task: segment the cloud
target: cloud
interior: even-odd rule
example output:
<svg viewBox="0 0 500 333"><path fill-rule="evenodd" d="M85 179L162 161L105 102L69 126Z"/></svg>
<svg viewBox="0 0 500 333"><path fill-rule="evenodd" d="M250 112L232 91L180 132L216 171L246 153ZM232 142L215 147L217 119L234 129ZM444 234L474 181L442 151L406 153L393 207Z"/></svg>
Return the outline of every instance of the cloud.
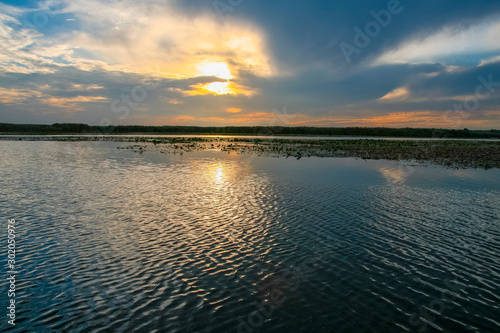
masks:
<svg viewBox="0 0 500 333"><path fill-rule="evenodd" d="M446 125L441 118L449 110L474 98L479 76L500 82L500 43L496 37L500 31L500 3L483 0L401 1L404 8L368 45L347 64L338 44L353 41L355 27L362 27L375 18L370 14L387 8L388 0L333 1L321 0L313 2L276 0L272 2L244 1L220 17L209 0L147 0L139 2L128 0L107 1L95 0L51 0L34 3L30 8L0 4L0 116L3 121L67 121L99 124L104 118L115 124L123 124L258 125L371 126L385 123L391 126ZM479 111L470 117L473 126L491 126L498 123L500 93L499 89L480 103Z"/></svg>
<svg viewBox="0 0 500 333"><path fill-rule="evenodd" d="M409 90L405 87L400 87L402 88L397 88L380 98L379 101L386 102L388 102L398 100L402 100L406 99L409 95Z"/></svg>
<svg viewBox="0 0 500 333"><path fill-rule="evenodd" d="M406 87L400 87L402 88L397 88L377 100L378 101L383 103L406 102L413 102L411 103L421 102L449 101L451 102L456 101L465 102L470 101L476 98L474 94L466 95L457 95L453 96L441 95L430 95L418 97L412 96L410 90Z"/></svg>
<svg viewBox="0 0 500 333"><path fill-rule="evenodd" d="M9 104L23 104L27 103L32 104L37 104L37 103L49 105L53 107L64 109L69 112L85 110L82 104L83 103L108 101L108 98L101 96L80 96L80 95L73 97L56 97L43 93L38 90L22 89L10 89L0 88L0 103Z"/></svg>
<svg viewBox="0 0 500 333"><path fill-rule="evenodd" d="M276 118L277 116L275 113L271 112L252 112L244 115L240 115L231 119L232 122L240 123L243 122L247 123L251 122L252 123L256 123L269 122Z"/></svg>
<svg viewBox="0 0 500 333"><path fill-rule="evenodd" d="M42 95L40 92L32 90L26 89L6 89L0 87L0 103L11 104L18 104L23 103L30 99L37 98L41 97Z"/></svg>
<svg viewBox="0 0 500 333"><path fill-rule="evenodd" d="M481 60L479 66L483 66L491 64L498 63L500 62L500 56L496 56L489 59Z"/></svg>
<svg viewBox="0 0 500 333"><path fill-rule="evenodd" d="M84 110L82 103L97 102L101 102L109 100L105 97L101 96L78 96L74 97L65 98L61 97L49 97L40 99L40 103L49 105L54 107L67 109L65 110L69 111L79 111Z"/></svg>
<svg viewBox="0 0 500 333"><path fill-rule="evenodd" d="M176 116L175 119L179 121L184 121L195 120L196 118L192 116L180 115L182 116Z"/></svg>
<svg viewBox="0 0 500 333"><path fill-rule="evenodd" d="M430 35L422 35L403 43L392 49L383 53L374 61L373 65L407 63L430 63L444 61L451 59L455 56L472 55L479 55L491 52L500 52L500 40L498 37L500 34L500 18L497 17L471 26L465 27L460 25L446 26L440 30Z"/></svg>
<svg viewBox="0 0 500 333"><path fill-rule="evenodd" d="M299 126L322 126L333 127L337 126L348 127L356 126L369 127L410 127L433 128L448 128L453 127L457 124L457 120L450 116L442 112L432 111L416 111L414 112L396 112L388 114L367 116L363 117L339 118L341 117L316 119L312 118L290 123L290 125ZM493 123L500 124L500 114L496 113L489 113L487 119L481 119L482 115L478 118L469 117L470 119L463 117L460 118L460 126L466 126L470 128L480 128Z"/></svg>
<svg viewBox="0 0 500 333"><path fill-rule="evenodd" d="M62 29L60 33L45 35L21 23L20 17L33 9L22 9L3 5L4 12L0 17L0 37L3 45L8 45L0 53L0 69L9 72L31 73L36 72L54 72L54 66L72 66L84 70L100 68L110 71L120 71L146 74L152 72L150 68L156 68L157 74L170 78L219 75L212 71L224 69L224 79L232 78L240 71L252 72L258 75L266 76L274 74L270 58L266 50L265 34L257 28L245 22L220 23L214 15L206 14L192 18L175 11L169 0L162 4L152 1L146 4L123 0L110 4L96 0L82 1L65 1L58 11L59 15L70 13L79 21L80 28L69 33ZM218 68L214 68L214 64L218 64Z"/></svg>
<svg viewBox="0 0 500 333"><path fill-rule="evenodd" d="M271 65L271 60L266 50L266 41L264 32L244 21L220 22L213 13L199 14L193 18L175 10L171 1L166 1L161 4L150 0L147 4L124 0L116 2L112 6L97 0L83 1L68 1L66 10L76 16L80 21L83 27L82 31L77 32L68 37L67 43L88 53L94 57L109 64L127 66L137 73L146 72L145 67L158 66L163 77L192 77L198 75L210 76L219 74L222 66L225 80L237 75L238 71L249 71L261 76L272 75L274 71Z"/></svg>

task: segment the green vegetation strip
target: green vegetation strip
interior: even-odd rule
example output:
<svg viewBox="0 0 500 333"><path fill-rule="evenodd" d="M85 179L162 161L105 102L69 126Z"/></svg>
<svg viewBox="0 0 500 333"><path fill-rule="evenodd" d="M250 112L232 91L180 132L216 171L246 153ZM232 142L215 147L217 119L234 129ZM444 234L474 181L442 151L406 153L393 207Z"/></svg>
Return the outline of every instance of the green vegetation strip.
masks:
<svg viewBox="0 0 500 333"><path fill-rule="evenodd" d="M215 127L183 126L147 126L129 125L93 126L85 124L72 123L38 124L20 124L0 123L0 134L48 135L91 134L105 135L144 134L150 135L154 134L173 135L193 134L206 135L237 135L278 136L346 136L379 137L432 138L500 138L500 131L495 129L487 130L451 129L417 128L395 128L373 127L317 127L265 126L237 126Z"/></svg>

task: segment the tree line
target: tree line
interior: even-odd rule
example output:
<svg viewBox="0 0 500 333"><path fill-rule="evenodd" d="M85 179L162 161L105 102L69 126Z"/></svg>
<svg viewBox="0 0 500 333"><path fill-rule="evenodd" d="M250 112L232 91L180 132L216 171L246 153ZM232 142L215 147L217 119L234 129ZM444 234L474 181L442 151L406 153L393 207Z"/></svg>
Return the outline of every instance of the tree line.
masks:
<svg viewBox="0 0 500 333"><path fill-rule="evenodd" d="M237 126L215 127L185 126L151 126L129 125L105 126L94 126L76 123L55 123L51 125L39 124L20 124L0 123L0 134L50 135L65 134L99 134L103 135L126 134L199 134L226 135L254 135L277 136L347 136L388 137L427 138L500 138L500 130L470 130L466 128L462 129L409 128L365 127L296 127L274 126Z"/></svg>

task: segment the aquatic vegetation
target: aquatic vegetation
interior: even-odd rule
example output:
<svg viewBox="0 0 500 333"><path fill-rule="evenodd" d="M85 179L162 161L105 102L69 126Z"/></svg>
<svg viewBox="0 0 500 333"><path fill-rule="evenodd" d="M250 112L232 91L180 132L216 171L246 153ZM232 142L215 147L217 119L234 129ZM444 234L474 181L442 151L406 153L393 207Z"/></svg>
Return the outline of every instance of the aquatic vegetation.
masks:
<svg viewBox="0 0 500 333"><path fill-rule="evenodd" d="M418 163L431 163L453 168L500 168L500 142L488 141L428 140L323 140L288 140L284 139L206 138L201 142L199 137L195 142L190 142L189 137L186 143L180 146L172 144L171 138L163 138L162 143L151 146L148 139L144 140L145 144L141 149L151 151L158 151L164 153L176 153L176 149L181 149L185 152L203 150L217 150L223 152L231 152L279 157L293 157L299 159L306 157L353 157L365 159L382 159L398 161L414 161Z"/></svg>
<svg viewBox="0 0 500 333"><path fill-rule="evenodd" d="M364 159L382 159L398 161L411 161L419 163L431 163L453 168L500 168L500 141L452 140L391 140L369 139L297 139L240 137L236 138L226 137L172 137L150 136L44 136L26 137L4 136L0 140L59 141L103 141L132 142L136 144L125 148L138 152L153 151L170 154L207 150L243 154L255 154L264 156L283 157L287 158L291 157L299 159L306 157L352 157Z"/></svg>

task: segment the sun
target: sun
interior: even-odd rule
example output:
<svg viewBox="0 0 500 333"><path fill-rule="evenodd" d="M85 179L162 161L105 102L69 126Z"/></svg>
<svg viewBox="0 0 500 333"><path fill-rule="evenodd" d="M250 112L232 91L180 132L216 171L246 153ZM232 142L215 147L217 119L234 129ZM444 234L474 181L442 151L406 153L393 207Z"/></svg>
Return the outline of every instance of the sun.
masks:
<svg viewBox="0 0 500 333"><path fill-rule="evenodd" d="M205 83L207 84L201 83L189 86L193 89L185 91L184 94L189 96L204 95L210 94L217 95L239 95L252 96L258 92L254 89L252 89L245 86L240 85L232 81L227 81L223 82L217 81L218 82Z"/></svg>
<svg viewBox="0 0 500 333"><path fill-rule="evenodd" d="M214 76L223 79L228 80L233 78L233 77L228 66L225 62L217 62L205 61L198 66L198 71L200 76Z"/></svg>
<svg viewBox="0 0 500 333"><path fill-rule="evenodd" d="M235 93L233 89L231 89L229 82L212 82L202 87L208 91L209 91L218 95L233 94Z"/></svg>

